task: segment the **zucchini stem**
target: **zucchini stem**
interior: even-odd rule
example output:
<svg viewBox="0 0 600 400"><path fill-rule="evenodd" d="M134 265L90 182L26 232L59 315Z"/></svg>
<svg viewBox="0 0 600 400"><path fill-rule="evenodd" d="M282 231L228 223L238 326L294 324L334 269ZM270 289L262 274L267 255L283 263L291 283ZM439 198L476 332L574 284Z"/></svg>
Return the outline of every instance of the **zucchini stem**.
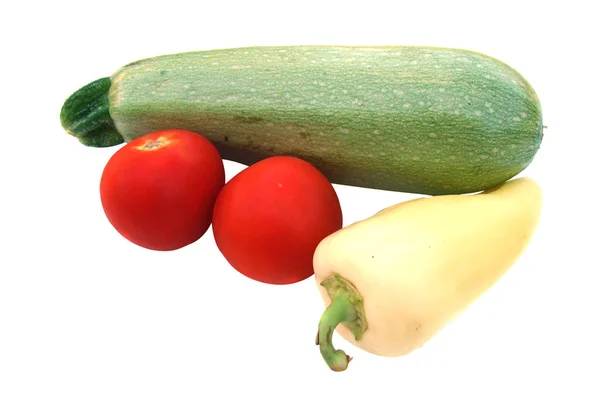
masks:
<svg viewBox="0 0 600 400"><path fill-rule="evenodd" d="M111 78L105 77L92 82L75 91L63 104L60 115L60 121L63 128L67 133L75 137L83 144L90 147L110 147L123 143L124 139L117 130L111 117L109 111L109 101L108 94L111 84Z"/></svg>
<svg viewBox="0 0 600 400"><path fill-rule="evenodd" d="M351 331L357 341L361 339L363 334L367 328L367 324L363 306L363 300L359 293L353 285L338 274L333 274L322 282L321 286L325 287L332 301L323 313L319 322L316 344L319 345L321 355L331 370L339 372L347 369L348 365L352 358L346 354L343 350L336 350L333 346L332 339L333 333L338 325L342 323Z"/></svg>

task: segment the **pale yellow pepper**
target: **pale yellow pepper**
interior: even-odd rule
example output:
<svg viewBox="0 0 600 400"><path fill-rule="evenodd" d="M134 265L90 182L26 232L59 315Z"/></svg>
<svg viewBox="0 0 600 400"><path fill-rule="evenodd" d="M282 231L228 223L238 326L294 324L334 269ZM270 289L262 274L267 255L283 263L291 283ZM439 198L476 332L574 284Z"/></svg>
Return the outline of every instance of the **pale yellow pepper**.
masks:
<svg viewBox="0 0 600 400"><path fill-rule="evenodd" d="M314 268L317 285L327 307L320 321L317 340L324 358L332 370L341 371L346 369L350 358L341 350L335 350L331 342L334 329L349 342L366 351L383 356L399 356L407 354L423 345L496 282L515 262L526 248L537 226L542 204L542 193L537 183L530 178L519 178L507 182L491 190L472 195L447 195L421 198L401 203L383 210L371 217L348 226L330 235L320 243L314 255Z"/></svg>

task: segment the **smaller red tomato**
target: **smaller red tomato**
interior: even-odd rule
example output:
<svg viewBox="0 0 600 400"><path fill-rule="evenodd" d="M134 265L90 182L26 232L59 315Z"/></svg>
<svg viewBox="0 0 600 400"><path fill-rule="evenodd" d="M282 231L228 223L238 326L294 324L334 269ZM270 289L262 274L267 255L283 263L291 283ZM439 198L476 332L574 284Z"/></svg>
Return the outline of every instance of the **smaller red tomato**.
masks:
<svg viewBox="0 0 600 400"><path fill-rule="evenodd" d="M214 145L200 134L185 130L165 130L148 134L129 142L112 156L103 170L100 185L101 202L107 218L113 226L123 237L144 248L166 251L178 249L194 242L204 235L210 225L212 218L212 210L218 193L225 183L225 177L223 161Z"/></svg>
<svg viewBox="0 0 600 400"><path fill-rule="evenodd" d="M213 232L217 246L228 262L243 275L260 282L274 284L289 284L301 281L313 275L313 253L322 239L342 227L342 211L336 192L327 178L311 164L298 158L286 156L274 156L256 163L243 170L226 183L216 201L213 213Z"/></svg>

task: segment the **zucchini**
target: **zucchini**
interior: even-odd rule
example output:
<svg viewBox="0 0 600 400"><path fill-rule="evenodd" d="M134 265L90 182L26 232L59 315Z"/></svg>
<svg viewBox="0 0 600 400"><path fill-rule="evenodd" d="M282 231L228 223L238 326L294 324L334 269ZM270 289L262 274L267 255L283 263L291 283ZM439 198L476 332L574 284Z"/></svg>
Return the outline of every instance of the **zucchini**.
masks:
<svg viewBox="0 0 600 400"><path fill-rule="evenodd" d="M60 117L63 128L87 146L98 147L114 146L153 131L168 129L189 129L205 136L215 144L223 158L249 165L272 155L291 155L305 159L317 167L334 183L378 189L433 195L469 193L491 188L515 176L530 164L541 144L543 127L540 102L532 87L518 72L498 60L476 52L460 49L408 46L374 47L325 46L285 46L223 49L164 55L131 63L117 70L112 76L99 79L79 89L64 102Z"/></svg>

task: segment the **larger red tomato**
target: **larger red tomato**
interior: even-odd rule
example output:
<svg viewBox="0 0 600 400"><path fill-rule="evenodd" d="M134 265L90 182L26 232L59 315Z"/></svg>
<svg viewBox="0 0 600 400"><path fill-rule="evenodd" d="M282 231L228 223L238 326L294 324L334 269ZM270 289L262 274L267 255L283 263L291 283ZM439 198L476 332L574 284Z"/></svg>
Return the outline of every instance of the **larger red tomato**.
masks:
<svg viewBox="0 0 600 400"><path fill-rule="evenodd" d="M217 196L225 181L224 164L216 148L205 138L199 134L185 130L166 130L148 134L130 142L116 152L110 159L105 167L101 178L100 191L102 206L109 221L120 234L133 243L148 249L165 251L178 249L194 242L204 235L211 223L213 206Z"/></svg>
<svg viewBox="0 0 600 400"><path fill-rule="evenodd" d="M298 158L285 156L275 156L263 160L244 169L225 184L218 197L214 207L212 228L216 243L225 258L237 271L254 280L272 284L289 284L303 280L313 275L313 254L319 242L327 236L342 227L342 211L336 192L326 177L311 164Z"/></svg>

